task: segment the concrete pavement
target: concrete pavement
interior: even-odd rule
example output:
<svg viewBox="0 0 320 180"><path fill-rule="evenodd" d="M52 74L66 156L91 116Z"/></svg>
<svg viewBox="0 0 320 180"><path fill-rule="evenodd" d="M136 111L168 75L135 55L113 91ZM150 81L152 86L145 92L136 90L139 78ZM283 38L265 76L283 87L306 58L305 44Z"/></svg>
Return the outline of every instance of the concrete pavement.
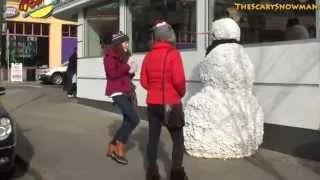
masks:
<svg viewBox="0 0 320 180"><path fill-rule="evenodd" d="M17 178L27 180L27 174L33 174L33 179L50 180L84 180L88 179L97 180L114 179L118 180L131 179L144 179L144 168L147 134L147 124L144 120L135 131L128 145L128 152L129 166L121 166L104 156L106 145L113 133L121 123L121 115L96 109L77 104L76 100L68 99L59 87L53 86L39 86L35 84L9 85L6 96L0 97L3 103L18 123L24 135L21 141L28 146L18 151L29 165L30 172ZM299 180L303 179L312 180L320 180L320 162L301 159L265 149L261 149L254 157L236 160L225 160L199 159L185 156L185 167L190 180L211 180L215 179L228 180ZM164 180L170 169L171 140L167 131L163 129L159 150L159 162L161 173Z"/></svg>

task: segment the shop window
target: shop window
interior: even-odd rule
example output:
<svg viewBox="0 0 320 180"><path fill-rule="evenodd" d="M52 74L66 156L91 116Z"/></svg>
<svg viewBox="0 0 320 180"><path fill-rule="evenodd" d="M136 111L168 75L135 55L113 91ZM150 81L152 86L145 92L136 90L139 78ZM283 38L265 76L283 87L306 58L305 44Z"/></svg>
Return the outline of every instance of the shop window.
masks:
<svg viewBox="0 0 320 180"><path fill-rule="evenodd" d="M44 36L48 36L49 34L49 24L42 24L42 35Z"/></svg>
<svg viewBox="0 0 320 180"><path fill-rule="evenodd" d="M77 26L75 25L62 25L62 36L65 37L77 37Z"/></svg>
<svg viewBox="0 0 320 180"><path fill-rule="evenodd" d="M87 48L86 56L101 56L103 51L104 47L111 43L112 34L113 34L119 31L119 1L109 1L86 9L85 17L87 21L86 29L86 50Z"/></svg>
<svg viewBox="0 0 320 180"><path fill-rule="evenodd" d="M238 21L238 23L241 29L241 42L246 44L251 43L273 42L280 41L298 40L314 38L316 37L315 10L302 10L298 11L288 10L280 10L276 11L268 10L246 10L242 5L242 9L240 9L240 5L236 6L233 0L216 0L212 14L213 18L216 19L226 16L230 16ZM280 2L277 0L259 0L254 3L261 4L265 3L269 4L276 3ZM287 3L300 5L299 0L284 0L279 3ZM306 0L305 4L308 3L313 4L316 2L313 0ZM242 1L243 5L244 5L248 5L249 2Z"/></svg>
<svg viewBox="0 0 320 180"><path fill-rule="evenodd" d="M70 33L70 26L68 25L62 25L62 36L64 37L68 37Z"/></svg>
<svg viewBox="0 0 320 180"><path fill-rule="evenodd" d="M73 37L77 37L77 26L73 25L71 25L70 28L70 34L71 32L70 36Z"/></svg>
<svg viewBox="0 0 320 180"><path fill-rule="evenodd" d="M196 0L181 1L181 0L138 0L140 1L130 0L130 9L132 16L132 34L133 52L143 52L148 50L152 42L152 35L150 30L155 20L159 19L167 21L172 26L175 31L177 40L176 44L178 49L192 49L196 48L197 37L196 32Z"/></svg>
<svg viewBox="0 0 320 180"><path fill-rule="evenodd" d="M41 24L36 23L34 24L33 25L33 34L36 35L42 35L40 34L41 32Z"/></svg>
<svg viewBox="0 0 320 180"><path fill-rule="evenodd" d="M32 33L32 24L30 23L25 23L25 34L27 35L31 35Z"/></svg>
<svg viewBox="0 0 320 180"><path fill-rule="evenodd" d="M16 34L24 34L24 24L20 22L16 22Z"/></svg>
<svg viewBox="0 0 320 180"><path fill-rule="evenodd" d="M47 37L23 36L25 35L10 35L9 38L10 43L9 44L9 63L15 62L16 63L23 63L23 66L31 66L48 65L49 55L49 38ZM3 40L7 40L3 36ZM6 57L2 53L2 57ZM6 46L4 42L3 47Z"/></svg>
<svg viewBox="0 0 320 180"><path fill-rule="evenodd" d="M14 34L15 32L15 22L9 22L11 21L7 22L7 29L8 29L10 34Z"/></svg>
<svg viewBox="0 0 320 180"><path fill-rule="evenodd" d="M19 35L26 35L43 36L49 36L49 24L30 23L16 22L9 22L11 21L7 22L7 29L8 29L10 34Z"/></svg>

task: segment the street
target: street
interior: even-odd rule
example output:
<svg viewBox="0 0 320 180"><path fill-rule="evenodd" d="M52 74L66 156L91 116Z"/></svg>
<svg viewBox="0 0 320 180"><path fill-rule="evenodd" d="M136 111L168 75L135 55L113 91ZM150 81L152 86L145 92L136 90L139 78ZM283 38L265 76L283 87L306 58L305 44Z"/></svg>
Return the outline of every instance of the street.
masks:
<svg viewBox="0 0 320 180"><path fill-rule="evenodd" d="M121 124L121 115L104 111L78 104L76 99L69 99L59 86L47 85L41 85L37 83L7 84L7 94L1 97L1 101L16 121L22 135L18 140L21 149L18 149L17 170L13 178L17 180L97 180L114 179L118 180L133 179L144 180L145 158L147 135L147 123L143 120L135 131L128 144L128 165L124 166L117 164L104 156L107 144L115 130ZM310 180L320 180L320 162L298 158L265 149L261 149L254 157L235 160L198 159L185 155L185 167L190 180L212 180L216 179L223 180L299 180L303 179ZM171 144L169 133L163 130L159 150L159 163L161 176L165 179L170 170Z"/></svg>

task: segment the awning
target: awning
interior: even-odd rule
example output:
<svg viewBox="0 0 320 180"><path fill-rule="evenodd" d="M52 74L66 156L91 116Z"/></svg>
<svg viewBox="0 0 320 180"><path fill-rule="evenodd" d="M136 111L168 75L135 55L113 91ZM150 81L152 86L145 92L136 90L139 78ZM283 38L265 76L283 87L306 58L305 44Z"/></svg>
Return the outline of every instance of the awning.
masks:
<svg viewBox="0 0 320 180"><path fill-rule="evenodd" d="M76 20L75 17L77 17L78 12L82 11L82 9L87 7L98 3L104 1L102 0L68 0L70 1L63 2L56 6L52 14L53 14L54 17L63 19L72 20Z"/></svg>

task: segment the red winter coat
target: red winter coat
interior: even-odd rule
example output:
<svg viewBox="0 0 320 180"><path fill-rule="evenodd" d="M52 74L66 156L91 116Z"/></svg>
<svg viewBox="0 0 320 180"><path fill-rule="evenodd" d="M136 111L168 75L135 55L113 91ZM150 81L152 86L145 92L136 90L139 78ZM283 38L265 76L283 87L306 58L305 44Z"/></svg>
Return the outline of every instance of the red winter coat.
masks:
<svg viewBox="0 0 320 180"><path fill-rule="evenodd" d="M131 82L129 71L130 67L127 63L122 63L120 60L120 54L115 51L115 50L111 48L107 48L104 57L104 66L107 83L105 91L106 95L110 96L113 93L117 92L121 92L125 94L127 94L132 90L130 82Z"/></svg>
<svg viewBox="0 0 320 180"><path fill-rule="evenodd" d="M175 47L168 43L159 41L154 44L151 51L145 56L142 67L141 71L140 84L148 91L146 103L149 104L163 104L162 76L163 72L163 63L166 53L168 52L166 64L165 77L165 99L164 103L169 104L173 104L181 102L181 98L185 95L186 88L186 84L184 70L180 53Z"/></svg>

